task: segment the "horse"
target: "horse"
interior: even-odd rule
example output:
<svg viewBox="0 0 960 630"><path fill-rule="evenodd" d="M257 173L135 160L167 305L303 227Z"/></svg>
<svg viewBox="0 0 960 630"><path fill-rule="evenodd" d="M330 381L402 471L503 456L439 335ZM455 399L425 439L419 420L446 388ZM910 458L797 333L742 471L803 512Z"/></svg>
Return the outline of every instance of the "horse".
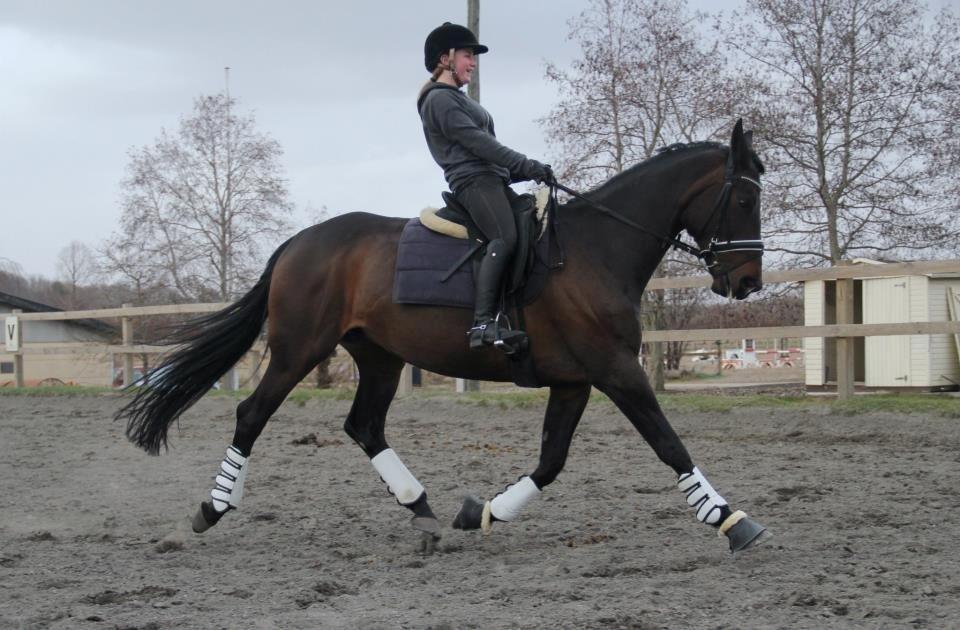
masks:
<svg viewBox="0 0 960 630"><path fill-rule="evenodd" d="M716 294L740 300L762 288L762 251L760 209L762 163L752 147L752 134L737 120L728 145L705 141L674 145L620 173L586 194L574 197L554 210L555 232L564 245L565 266L549 276L540 296L525 309L531 356L538 382L549 389L537 467L488 501L468 495L452 524L454 528L489 531L495 523L510 523L562 472L573 436L594 386L614 403L676 477L676 484L698 520L727 536L732 554L750 548L770 535L764 527L726 502L696 465L662 411L639 361L641 333L637 314L645 286L669 247L684 230L698 245L682 245L706 262ZM494 347L469 351L465 332L471 325L470 309L396 304L391 299L398 240L407 220L357 212L341 215L301 231L274 251L256 285L224 310L186 322L165 341L177 345L159 365L165 377L139 391L116 415L127 420L126 437L153 456L168 447L167 428L245 354L267 325L268 365L256 390L236 407L236 428L210 493L193 518L194 532L204 532L241 503L248 461L259 434L292 389L339 344L354 358L360 378L343 430L362 450L399 504L412 511L411 523L429 552L441 535L441 525L428 503L426 490L385 440L385 422L405 362L442 375L474 380L511 381L510 359Z"/></svg>

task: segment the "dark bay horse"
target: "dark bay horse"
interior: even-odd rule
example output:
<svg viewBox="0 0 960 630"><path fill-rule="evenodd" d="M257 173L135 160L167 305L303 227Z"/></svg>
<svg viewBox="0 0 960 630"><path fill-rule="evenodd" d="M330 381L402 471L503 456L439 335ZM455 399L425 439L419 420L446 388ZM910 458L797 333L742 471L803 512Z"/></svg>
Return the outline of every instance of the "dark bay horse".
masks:
<svg viewBox="0 0 960 630"><path fill-rule="evenodd" d="M489 502L468 497L452 525L465 529L489 528L494 521L511 521L560 474L575 430L594 386L607 395L633 424L661 460L675 472L679 489L699 520L727 534L732 552L748 548L766 537L764 527L729 506L697 467L663 414L638 360L642 340L637 314L646 283L666 251L669 240L684 230L696 241L713 277L712 291L741 300L761 288L760 177L764 168L752 148L751 136L737 120L729 147L714 143L676 145L618 175L588 194L591 202L575 199L556 209L557 231L566 251L566 268L551 275L540 297L525 312L537 379L550 389L542 436L542 451L536 468ZM203 502L194 520L194 531L203 532L240 503L249 458L256 439L289 392L340 343L353 356L359 371L359 384L344 429L363 450L400 504L408 507L427 547L439 537L440 527L422 486L385 440L385 420L405 362L439 374L469 379L511 381L508 359L496 348L469 351L465 332L472 322L470 309L401 305L391 302L398 238L407 220L352 212L299 232L273 254L256 286L223 311L187 322L168 342L180 344L160 365L165 377L140 391L117 415L127 419L127 436L152 455L167 445L168 426L198 399L251 347L268 318L269 363L262 381L251 396L238 405L236 430L208 501Z"/></svg>

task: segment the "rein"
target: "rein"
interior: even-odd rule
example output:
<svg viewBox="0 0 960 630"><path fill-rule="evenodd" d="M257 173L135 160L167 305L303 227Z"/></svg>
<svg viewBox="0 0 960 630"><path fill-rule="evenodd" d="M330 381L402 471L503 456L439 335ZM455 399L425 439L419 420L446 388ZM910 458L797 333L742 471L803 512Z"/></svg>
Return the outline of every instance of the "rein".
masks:
<svg viewBox="0 0 960 630"><path fill-rule="evenodd" d="M558 189L572 196L582 200L595 209L600 211L628 226L652 236L663 242L663 243L691 254L702 259L701 250L678 239L661 235L625 217L613 210L601 204L590 199L579 192L565 186L554 180L548 183L549 188Z"/></svg>
<svg viewBox="0 0 960 630"><path fill-rule="evenodd" d="M764 248L763 240L728 240L722 241L718 239L719 232L723 224L734 182L739 179L750 183L762 190L761 184L754 179L744 176L734 176L731 150L727 160L723 187L711 213L704 225L704 229L713 222L713 218L719 213L719 218L714 236L710 239L708 247L704 248L695 247L676 238L659 234L607 207L590 199L581 193L561 184L555 180L547 183L555 196L557 188L572 196L582 200L595 209L628 226L654 237L667 246L687 252L700 260L711 273L715 273L721 254L741 251L758 252L762 255ZM724 273L728 273L745 263L741 263L731 268L720 270Z"/></svg>

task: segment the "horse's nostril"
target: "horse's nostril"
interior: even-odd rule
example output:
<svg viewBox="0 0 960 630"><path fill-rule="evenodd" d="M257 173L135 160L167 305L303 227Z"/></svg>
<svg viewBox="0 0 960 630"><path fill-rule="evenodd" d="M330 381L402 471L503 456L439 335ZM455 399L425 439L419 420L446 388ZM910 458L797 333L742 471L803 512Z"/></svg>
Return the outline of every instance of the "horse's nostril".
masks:
<svg viewBox="0 0 960 630"><path fill-rule="evenodd" d="M762 287L762 281L758 278L753 276L744 278L740 282L740 292L744 298L753 293L759 291Z"/></svg>
<svg viewBox="0 0 960 630"><path fill-rule="evenodd" d="M759 278L753 277L748 277L743 280L744 286L752 291L758 291L763 287L762 282Z"/></svg>

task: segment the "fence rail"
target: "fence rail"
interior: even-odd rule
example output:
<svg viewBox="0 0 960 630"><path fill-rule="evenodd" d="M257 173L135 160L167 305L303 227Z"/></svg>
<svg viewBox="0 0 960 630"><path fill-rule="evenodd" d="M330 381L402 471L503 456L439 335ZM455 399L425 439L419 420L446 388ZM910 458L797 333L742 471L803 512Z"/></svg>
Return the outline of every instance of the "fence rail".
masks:
<svg viewBox="0 0 960 630"><path fill-rule="evenodd" d="M754 327L657 331L647 330L643 332L643 340L647 342L692 341L741 338L770 339L793 338L829 338L945 334L960 334L960 322L946 321L942 322L887 323L883 324L841 324L810 326Z"/></svg>
<svg viewBox="0 0 960 630"><path fill-rule="evenodd" d="M21 321L54 321L84 319L103 319L148 316L188 314L201 314L219 311L230 304L223 301L223 303L201 303L134 307L132 306L105 309L49 312L23 313L17 315Z"/></svg>
<svg viewBox="0 0 960 630"><path fill-rule="evenodd" d="M832 267L795 270L779 270L765 271L763 275L764 284L789 283L822 280L857 279L916 275L960 273L960 259L948 261L919 261L899 263L841 265ZM651 279L647 286L648 290L690 288L703 288L711 286L712 278L708 274L684 277L656 278Z"/></svg>
<svg viewBox="0 0 960 630"><path fill-rule="evenodd" d="M844 264L828 268L799 270L775 270L764 273L765 284L829 280L837 281L837 324L813 326L751 327L681 330L645 330L643 335L646 342L695 341L740 338L837 338L838 394L842 399L851 396L853 391L853 337L948 334L960 335L960 321L920 322L876 324L853 324L853 279L917 275L960 274L960 260L874 264ZM98 353L123 356L124 362L124 380L127 385L132 375L132 362L134 354L153 354L169 351L170 347L133 343L133 318L162 315L194 315L214 312L226 307L229 303L195 303L189 304L134 307L128 304L120 308L34 313L13 312L13 316L22 322L120 318L122 326L123 345L95 343L91 344L23 344L16 340L15 367L17 386L23 386L23 355ZM708 274L688 277L654 278L648 283L647 290L698 288L710 286L712 279ZM401 393L411 388L411 373L408 365L401 383ZM262 352L263 347L252 349Z"/></svg>

